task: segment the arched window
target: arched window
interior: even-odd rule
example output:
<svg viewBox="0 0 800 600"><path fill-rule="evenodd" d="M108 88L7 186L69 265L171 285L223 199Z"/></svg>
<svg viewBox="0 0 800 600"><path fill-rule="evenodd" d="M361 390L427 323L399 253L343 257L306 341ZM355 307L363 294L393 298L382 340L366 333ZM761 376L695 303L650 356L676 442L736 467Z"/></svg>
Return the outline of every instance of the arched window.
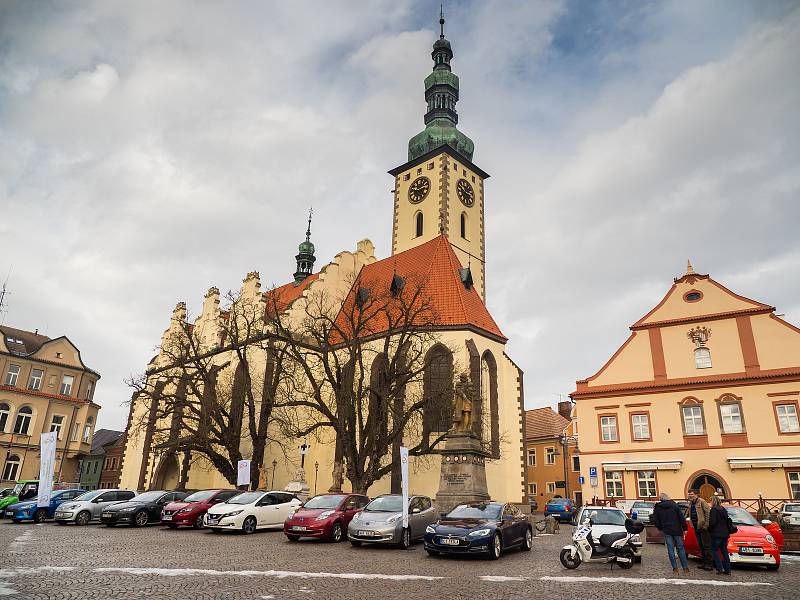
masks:
<svg viewBox="0 0 800 600"><path fill-rule="evenodd" d="M462 239L467 239L467 218L466 213L461 212L460 221L460 231Z"/></svg>
<svg viewBox="0 0 800 600"><path fill-rule="evenodd" d="M31 408L27 406L20 408L17 414L14 426L14 434L27 435L30 427L33 412Z"/></svg>
<svg viewBox="0 0 800 600"><path fill-rule="evenodd" d="M446 432L452 427L453 397L453 357L451 352L441 344L437 344L427 353L423 383L425 404L424 408L423 431L427 438L431 432Z"/></svg>
<svg viewBox="0 0 800 600"><path fill-rule="evenodd" d="M388 404L388 381L387 377L388 371L388 362L385 354L381 353L373 360L370 373L370 401L369 405L368 418L372 420L373 426L377 426L384 439L388 433L388 427L391 408Z"/></svg>
<svg viewBox="0 0 800 600"><path fill-rule="evenodd" d="M415 232L416 237L420 237L423 233L423 216L422 212L417 212L415 216Z"/></svg>
<svg viewBox="0 0 800 600"><path fill-rule="evenodd" d="M481 427L480 434L484 443L494 456L499 456L499 427L497 369L497 365L493 354L487 350L481 357L480 381L481 385Z"/></svg>
<svg viewBox="0 0 800 600"><path fill-rule="evenodd" d="M7 481L15 481L18 477L21 461L20 457L17 455L9 455L6 460L3 470L2 476L2 480Z"/></svg>
<svg viewBox="0 0 800 600"><path fill-rule="evenodd" d="M9 404L5 403L0 403L0 433L4 433L10 417L11 410Z"/></svg>
<svg viewBox="0 0 800 600"><path fill-rule="evenodd" d="M709 349L704 347L699 347L694 350L696 368L700 369L705 368L712 368L711 354Z"/></svg>

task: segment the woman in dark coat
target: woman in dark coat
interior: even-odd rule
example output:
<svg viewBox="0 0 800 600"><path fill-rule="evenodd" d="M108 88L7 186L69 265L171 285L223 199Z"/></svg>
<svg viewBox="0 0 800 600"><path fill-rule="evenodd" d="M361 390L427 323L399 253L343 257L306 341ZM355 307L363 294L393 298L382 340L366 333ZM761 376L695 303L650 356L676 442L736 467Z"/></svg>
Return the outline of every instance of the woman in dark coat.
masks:
<svg viewBox="0 0 800 600"><path fill-rule="evenodd" d="M711 550L714 567L716 568L717 574L723 575L731 575L731 567L727 547L730 535L729 524L729 515L722 505L718 497L714 497L713 499L709 517L709 532L711 540Z"/></svg>

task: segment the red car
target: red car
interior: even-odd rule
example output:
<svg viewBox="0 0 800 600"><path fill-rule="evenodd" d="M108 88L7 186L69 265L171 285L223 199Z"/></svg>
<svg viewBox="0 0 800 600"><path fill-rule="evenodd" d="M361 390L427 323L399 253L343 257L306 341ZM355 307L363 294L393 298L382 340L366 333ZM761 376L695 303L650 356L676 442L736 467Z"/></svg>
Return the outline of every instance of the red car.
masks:
<svg viewBox="0 0 800 600"><path fill-rule="evenodd" d="M284 533L290 541L296 541L301 537L312 537L336 542L340 542L346 535L348 525L354 516L364 508L371 500L366 496L355 494L321 494L310 499L284 522Z"/></svg>
<svg viewBox="0 0 800 600"><path fill-rule="evenodd" d="M180 501L171 502L164 507L161 514L161 522L174 529L182 525L191 526L200 530L203 526L203 517L209 508L214 505L228 500L242 492L238 490L213 489L195 492Z"/></svg>
<svg viewBox="0 0 800 600"><path fill-rule="evenodd" d="M777 570L780 566L780 549L783 544L783 537L779 527L776 523L768 522L759 523L751 514L741 507L726 505L725 508L738 531L729 537L728 546L729 559L732 565L743 564L766 566L770 570ZM695 533L690 520L687 518L688 529L686 533L684 542L687 554L697 557L701 557Z"/></svg>

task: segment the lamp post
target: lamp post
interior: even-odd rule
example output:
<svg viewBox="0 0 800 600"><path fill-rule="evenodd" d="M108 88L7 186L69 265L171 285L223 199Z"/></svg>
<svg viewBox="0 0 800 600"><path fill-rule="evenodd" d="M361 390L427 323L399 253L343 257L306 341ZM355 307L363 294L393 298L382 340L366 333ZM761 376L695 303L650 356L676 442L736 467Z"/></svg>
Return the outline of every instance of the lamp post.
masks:
<svg viewBox="0 0 800 600"><path fill-rule="evenodd" d="M318 476L319 462L315 460L315 472L314 491L314 495L318 494L317 493L317 480Z"/></svg>
<svg viewBox="0 0 800 600"><path fill-rule="evenodd" d="M274 489L274 483L275 473L277 466L277 460L273 460L272 463L273 469L272 474L271 485L270 487Z"/></svg>
<svg viewBox="0 0 800 600"><path fill-rule="evenodd" d="M569 458L569 454L568 450L569 446L576 446L578 443L578 436L570 436L563 434L558 436L558 442L562 447L564 476L565 494L565 498L570 498L569 493L568 466Z"/></svg>

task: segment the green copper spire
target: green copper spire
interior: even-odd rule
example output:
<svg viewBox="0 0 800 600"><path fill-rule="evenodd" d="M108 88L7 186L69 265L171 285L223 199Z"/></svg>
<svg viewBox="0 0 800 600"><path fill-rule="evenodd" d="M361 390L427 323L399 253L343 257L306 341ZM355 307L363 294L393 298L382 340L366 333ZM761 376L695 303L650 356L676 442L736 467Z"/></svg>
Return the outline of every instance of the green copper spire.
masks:
<svg viewBox="0 0 800 600"><path fill-rule="evenodd" d="M456 110L456 104L459 98L459 79L451 70L450 62L454 56L450 42L444 37L444 15L442 9L439 22L441 30L440 37L433 45L432 57L434 64L432 72L425 80L425 97L427 104L427 110L424 121L427 127L409 141L408 159L411 161L443 145L449 145L471 162L474 149L473 141L457 129L458 117Z"/></svg>

